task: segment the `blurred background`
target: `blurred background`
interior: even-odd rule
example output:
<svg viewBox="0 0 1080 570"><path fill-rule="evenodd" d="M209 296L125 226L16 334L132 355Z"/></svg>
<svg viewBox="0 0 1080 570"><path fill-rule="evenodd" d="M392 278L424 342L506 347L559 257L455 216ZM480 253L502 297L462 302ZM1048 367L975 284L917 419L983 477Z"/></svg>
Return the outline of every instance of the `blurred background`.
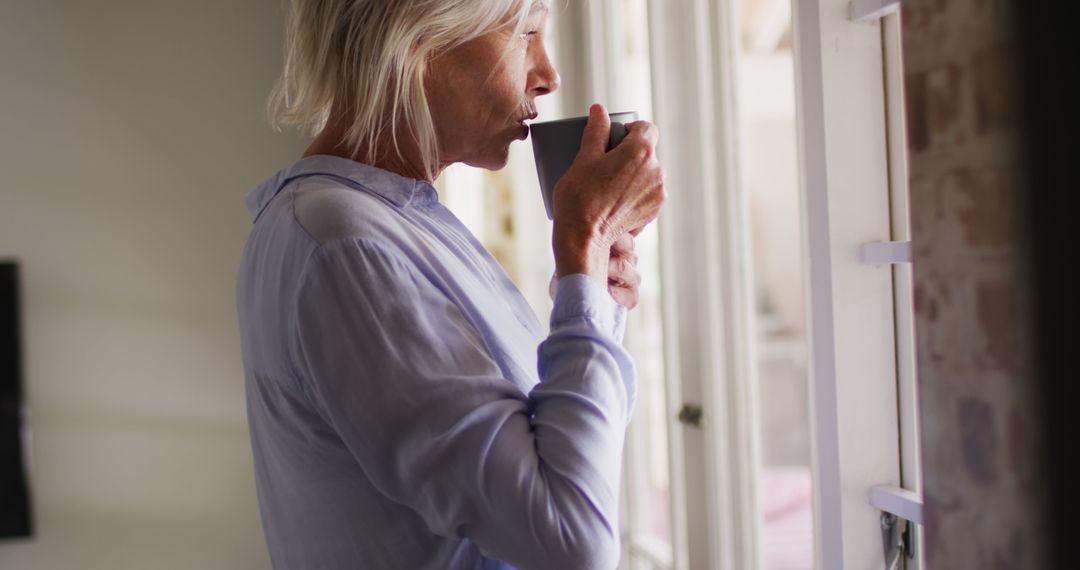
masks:
<svg viewBox="0 0 1080 570"><path fill-rule="evenodd" d="M0 2L0 258L19 260L22 293L24 380L32 438L33 538L0 540L0 568L15 570L82 568L269 568L258 516L244 408L243 378L233 289L237 264L250 221L243 204L244 193L297 157L306 145L296 134L274 134L265 121L264 100L279 71L283 18L278 2L45 1Z"/></svg>

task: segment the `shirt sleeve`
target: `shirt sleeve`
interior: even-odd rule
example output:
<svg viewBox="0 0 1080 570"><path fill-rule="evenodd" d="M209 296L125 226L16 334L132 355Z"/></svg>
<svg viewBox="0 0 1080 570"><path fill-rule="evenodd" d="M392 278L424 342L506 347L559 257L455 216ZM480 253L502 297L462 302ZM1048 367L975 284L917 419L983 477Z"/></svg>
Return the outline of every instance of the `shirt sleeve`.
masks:
<svg viewBox="0 0 1080 570"><path fill-rule="evenodd" d="M352 239L322 245L307 266L297 306L297 332L302 362L315 402L374 485L388 497L417 511L433 533L448 537L469 537L486 555L521 568L615 568L619 558L618 496L623 440L632 405L636 379L631 359L615 338L619 309L602 284L585 275L564 276L558 283L549 335L538 348L540 383L526 396L503 376L480 335L464 313L411 262L368 240Z"/></svg>
<svg viewBox="0 0 1080 570"><path fill-rule="evenodd" d="M628 309L623 305L615 303L615 312L611 330L613 336L617 342L622 343L625 333L627 323ZM551 290L551 299L554 303L557 289L557 285L561 278L555 281L556 285ZM578 273L574 278L583 276L588 277Z"/></svg>

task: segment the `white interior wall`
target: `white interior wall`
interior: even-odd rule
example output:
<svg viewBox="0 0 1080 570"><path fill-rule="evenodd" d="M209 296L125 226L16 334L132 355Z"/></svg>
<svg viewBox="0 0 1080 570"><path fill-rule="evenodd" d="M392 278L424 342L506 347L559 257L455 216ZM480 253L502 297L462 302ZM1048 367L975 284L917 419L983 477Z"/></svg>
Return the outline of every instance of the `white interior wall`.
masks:
<svg viewBox="0 0 1080 570"><path fill-rule="evenodd" d="M300 154L303 145L297 136L272 133L264 118L264 100L281 64L281 2L210 2L36 0L0 3L0 257L19 259L22 268L25 374L33 434L34 539L0 541L0 569L261 568L269 567L258 519L244 410L243 381L233 299L236 267L249 223L243 204L244 193Z"/></svg>

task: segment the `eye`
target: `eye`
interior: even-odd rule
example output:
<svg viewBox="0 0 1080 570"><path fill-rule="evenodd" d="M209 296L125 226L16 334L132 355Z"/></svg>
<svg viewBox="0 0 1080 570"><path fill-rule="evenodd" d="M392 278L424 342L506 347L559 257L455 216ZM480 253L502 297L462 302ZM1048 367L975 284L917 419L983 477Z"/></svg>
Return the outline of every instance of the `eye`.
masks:
<svg viewBox="0 0 1080 570"><path fill-rule="evenodd" d="M526 41L530 41L535 38L536 35L538 35L538 30L533 30L531 31L527 31L520 34L520 38Z"/></svg>

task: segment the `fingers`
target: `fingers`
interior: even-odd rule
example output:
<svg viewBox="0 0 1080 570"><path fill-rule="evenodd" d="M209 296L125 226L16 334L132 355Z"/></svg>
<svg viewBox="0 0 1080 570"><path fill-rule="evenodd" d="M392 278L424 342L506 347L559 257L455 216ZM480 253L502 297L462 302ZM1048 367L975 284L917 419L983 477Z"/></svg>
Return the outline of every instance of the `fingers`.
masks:
<svg viewBox="0 0 1080 570"><path fill-rule="evenodd" d="M605 154L610 134L610 118L602 104L593 104L589 110L589 117L584 132L578 156L595 157Z"/></svg>
<svg viewBox="0 0 1080 570"><path fill-rule="evenodd" d="M623 232L629 232L631 237L636 236L642 229L656 218L666 197L663 168L655 154L655 144L658 137L658 129L650 123L640 121L629 124L633 129L618 147L609 153L617 166L612 181L618 186L626 189L627 193L623 205L628 206L632 213L624 217L619 215L626 224L617 230Z"/></svg>
<svg viewBox="0 0 1080 570"><path fill-rule="evenodd" d="M659 136L659 129L649 121L640 120L624 124L627 129L627 137L635 136L641 138L650 143L653 148L658 144Z"/></svg>
<svg viewBox="0 0 1080 570"><path fill-rule="evenodd" d="M638 305L639 297L638 293L636 289L627 288L609 285L609 293L618 304L622 305L628 309L632 310Z"/></svg>
<svg viewBox="0 0 1080 570"><path fill-rule="evenodd" d="M634 235L627 233L616 240L611 249L611 256L616 257L625 256L634 252L635 248L635 242ZM636 264L636 254L633 258Z"/></svg>
<svg viewBox="0 0 1080 570"><path fill-rule="evenodd" d="M608 289L615 301L629 309L634 309L638 305L641 277L633 263L626 258L612 258L610 264L611 271L608 281Z"/></svg>
<svg viewBox="0 0 1080 570"><path fill-rule="evenodd" d="M609 260L608 277L608 284L612 285L635 288L639 286L641 282L641 277L636 268L636 255L631 254L621 257L616 257L612 256Z"/></svg>
<svg viewBox="0 0 1080 570"><path fill-rule="evenodd" d="M618 154L622 160L637 164L643 164L651 160L655 161L655 150L659 135L659 129L654 125L646 121L636 121L625 125L627 129L627 135L622 141L612 152Z"/></svg>

